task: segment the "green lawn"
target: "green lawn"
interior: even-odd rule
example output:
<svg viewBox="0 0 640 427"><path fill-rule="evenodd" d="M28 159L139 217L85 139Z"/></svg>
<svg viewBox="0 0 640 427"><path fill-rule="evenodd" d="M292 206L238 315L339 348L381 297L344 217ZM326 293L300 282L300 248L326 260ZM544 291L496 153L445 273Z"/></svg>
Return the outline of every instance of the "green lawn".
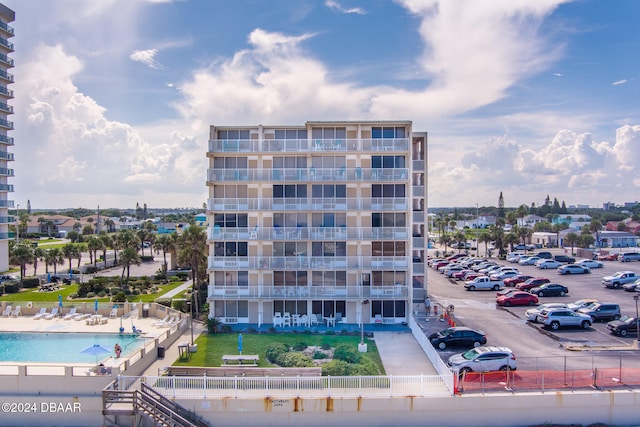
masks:
<svg viewBox="0 0 640 427"><path fill-rule="evenodd" d="M24 289L20 292L13 294L7 294L0 296L0 301L9 301L13 302L18 301L47 302L58 302L58 295L62 295L64 301L81 303L84 302L93 302L96 298L90 298L67 300L68 296L78 291L78 284L74 283L70 285L61 285L59 290L48 292L40 292L37 288L33 289ZM160 297L167 292L182 284L184 282L170 282L169 284L161 286L159 292L154 294L148 294L132 296L132 302L153 302L156 298ZM110 297L97 298L99 302L110 302Z"/></svg>
<svg viewBox="0 0 640 427"><path fill-rule="evenodd" d="M266 350L269 345L276 342L283 343L291 347L297 343L304 343L309 346L320 346L326 343L333 347L342 343L351 344L355 349L360 342L360 336L327 335L315 334L288 333L278 334L255 334L243 333L243 354L257 354L260 358L258 366L263 367L269 367L273 366L266 358ZM216 334L203 334L194 341L198 344L198 351L194 353L189 361L183 361L177 360L173 366L220 367L222 363L222 356L238 354L238 334L232 333L228 334L220 333ZM374 340L365 337L365 341L368 345L368 352L363 355L373 361L381 373L386 373Z"/></svg>

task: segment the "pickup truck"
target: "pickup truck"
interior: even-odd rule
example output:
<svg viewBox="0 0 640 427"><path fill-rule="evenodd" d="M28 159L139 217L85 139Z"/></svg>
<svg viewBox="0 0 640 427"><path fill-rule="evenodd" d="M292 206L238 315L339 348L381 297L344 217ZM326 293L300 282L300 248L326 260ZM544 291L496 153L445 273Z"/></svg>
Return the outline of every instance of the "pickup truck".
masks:
<svg viewBox="0 0 640 427"><path fill-rule="evenodd" d="M493 290L497 291L504 287L504 284L502 280L492 280L486 276L479 276L470 281L466 281L464 285L465 289L470 291L481 290Z"/></svg>
<svg viewBox="0 0 640 427"><path fill-rule="evenodd" d="M616 273L612 276L607 276L603 277L602 282L603 286L610 288L620 288L622 285L633 282L639 277L633 272L629 271L621 271Z"/></svg>

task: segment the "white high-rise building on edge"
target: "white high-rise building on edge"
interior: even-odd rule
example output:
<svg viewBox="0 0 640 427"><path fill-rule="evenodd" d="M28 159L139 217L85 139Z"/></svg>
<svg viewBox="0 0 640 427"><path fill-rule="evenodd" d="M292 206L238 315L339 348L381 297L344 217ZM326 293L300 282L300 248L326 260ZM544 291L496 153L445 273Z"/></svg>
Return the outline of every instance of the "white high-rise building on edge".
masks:
<svg viewBox="0 0 640 427"><path fill-rule="evenodd" d="M7 71L13 67L13 59L8 56L14 52L13 44L9 41L14 35L14 29L8 24L15 20L15 12L4 5L0 3L0 271L6 271L9 266L9 239L14 237L9 233L9 225L18 219L9 215L9 209L14 207L14 201L9 199L9 193L13 191L13 185L9 183L9 178L14 177L14 170L8 166L14 159L14 154L8 151L14 143L13 138L9 135L9 131L13 130L13 122L8 119L13 112L13 106L9 105L9 100L13 99L13 92L8 86L14 82L13 75Z"/></svg>
<svg viewBox="0 0 640 427"><path fill-rule="evenodd" d="M328 318L345 323L404 323L414 313L423 309L426 288L427 132L413 132L411 121L321 121L298 126L211 126L208 151L209 165L207 181L209 196L207 209L209 256L208 260L210 317L217 317L225 323L273 324L276 313L313 317L320 322Z"/></svg>

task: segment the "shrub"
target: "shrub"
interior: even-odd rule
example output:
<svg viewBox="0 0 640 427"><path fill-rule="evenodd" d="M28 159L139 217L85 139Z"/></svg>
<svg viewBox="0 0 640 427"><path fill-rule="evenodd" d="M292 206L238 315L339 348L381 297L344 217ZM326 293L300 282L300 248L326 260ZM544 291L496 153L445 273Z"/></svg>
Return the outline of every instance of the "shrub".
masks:
<svg viewBox="0 0 640 427"><path fill-rule="evenodd" d="M107 295L105 291L102 291L98 293L97 296L101 298L106 296Z"/></svg>
<svg viewBox="0 0 640 427"><path fill-rule="evenodd" d="M126 301L126 297L124 293L125 292L120 291L112 298L112 302L124 302Z"/></svg>
<svg viewBox="0 0 640 427"><path fill-rule="evenodd" d="M96 296L97 295L93 292L88 292L86 295L87 298L92 298Z"/></svg>
<svg viewBox="0 0 640 427"><path fill-rule="evenodd" d="M4 288L5 293L9 294L12 293L18 293L21 288L20 282L18 281L9 281L4 283L5 290Z"/></svg>
<svg viewBox="0 0 640 427"><path fill-rule="evenodd" d="M356 364L360 362L362 358L361 354L356 350L358 349L346 344L340 344L336 346L334 353L334 359L340 360L344 361L348 363L352 363Z"/></svg>
<svg viewBox="0 0 640 427"><path fill-rule="evenodd" d="M147 256L145 255L140 257L141 262L153 262L154 258L154 256Z"/></svg>
<svg viewBox="0 0 640 427"><path fill-rule="evenodd" d="M271 343L267 348L265 352L267 359L268 360L273 363L278 363L278 361L281 356L289 351L289 348L285 344L281 343Z"/></svg>
<svg viewBox="0 0 640 427"><path fill-rule="evenodd" d="M330 350L331 348L331 344L327 343L328 342L323 342L321 345L321 349L326 350Z"/></svg>
<svg viewBox="0 0 640 427"><path fill-rule="evenodd" d="M327 358L327 354L321 351L317 350L316 350L313 355L313 359L323 359Z"/></svg>
<svg viewBox="0 0 640 427"><path fill-rule="evenodd" d="M297 352L287 352L280 356L277 363L281 366L286 367L312 367L314 366L313 362L311 358L301 353Z"/></svg>
<svg viewBox="0 0 640 427"><path fill-rule="evenodd" d="M39 286L40 284L40 279L37 277L26 277L28 278L23 278L22 283L23 288L35 288Z"/></svg>
<svg viewBox="0 0 640 427"><path fill-rule="evenodd" d="M332 330L327 330L325 333L325 335L336 335L336 332Z"/></svg>
<svg viewBox="0 0 640 427"><path fill-rule="evenodd" d="M169 282L178 282L183 281L180 277L176 276L172 276L169 278Z"/></svg>
<svg viewBox="0 0 640 427"><path fill-rule="evenodd" d="M92 274L97 272L98 270L99 269L95 266L92 265L87 267L86 268L85 270L86 274Z"/></svg>
<svg viewBox="0 0 640 427"><path fill-rule="evenodd" d="M302 342L298 342L293 345L293 350L299 352L305 350L308 346L306 343Z"/></svg>
<svg viewBox="0 0 640 427"><path fill-rule="evenodd" d="M233 331L231 326L229 325L223 324L221 327L221 332L223 333L227 333L227 334L232 332Z"/></svg>
<svg viewBox="0 0 640 427"><path fill-rule="evenodd" d="M176 310L183 312L186 312L188 308L187 305L186 301L181 299L177 299L172 301L172 307Z"/></svg>
<svg viewBox="0 0 640 427"><path fill-rule="evenodd" d="M334 360L327 363L322 366L322 376L347 376L351 375L352 367L350 364L341 360Z"/></svg>
<svg viewBox="0 0 640 427"><path fill-rule="evenodd" d="M214 318L208 317L207 318L207 329L209 334L213 334L218 332L218 330L222 324L222 323L219 318L212 317Z"/></svg>
<svg viewBox="0 0 640 427"><path fill-rule="evenodd" d="M359 364L355 365L351 365L351 375L370 376L381 375L381 373L378 369L374 362L367 358L363 358L363 360Z"/></svg>

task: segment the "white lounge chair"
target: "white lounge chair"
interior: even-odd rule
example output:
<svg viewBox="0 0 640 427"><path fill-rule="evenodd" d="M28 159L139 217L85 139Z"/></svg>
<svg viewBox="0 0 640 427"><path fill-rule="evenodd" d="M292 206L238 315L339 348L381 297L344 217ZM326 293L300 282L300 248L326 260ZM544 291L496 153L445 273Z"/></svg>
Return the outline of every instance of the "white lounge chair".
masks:
<svg viewBox="0 0 640 427"><path fill-rule="evenodd" d="M11 315L13 317L17 317L21 315L22 315L21 308L21 306L16 306L14 310Z"/></svg>
<svg viewBox="0 0 640 427"><path fill-rule="evenodd" d="M46 320L50 320L58 316L58 308L56 307L54 307L50 313L44 316L44 317Z"/></svg>
<svg viewBox="0 0 640 427"><path fill-rule="evenodd" d="M156 322L155 326L160 327L170 327L176 324L178 319L178 317L176 316L172 316L166 321Z"/></svg>
<svg viewBox="0 0 640 427"><path fill-rule="evenodd" d="M73 318L74 320L79 321L92 317L90 313L85 313L83 314L76 314Z"/></svg>
<svg viewBox="0 0 640 427"><path fill-rule="evenodd" d="M43 318L48 314L49 314L46 309L47 308L41 308L40 311L33 316L33 319L39 319Z"/></svg>
<svg viewBox="0 0 640 427"><path fill-rule="evenodd" d="M2 313L2 317L8 317L10 316L13 309L14 308L10 305L8 305Z"/></svg>
<svg viewBox="0 0 640 427"><path fill-rule="evenodd" d="M77 308L73 307L74 308L71 308L69 312L63 316L63 320L69 320L75 317L76 316Z"/></svg>
<svg viewBox="0 0 640 427"><path fill-rule="evenodd" d="M118 309L117 308L113 308L110 312L109 317L112 318L116 318L117 316Z"/></svg>
<svg viewBox="0 0 640 427"><path fill-rule="evenodd" d="M170 315L168 314L162 319L152 323L152 326L163 326L168 322Z"/></svg>

